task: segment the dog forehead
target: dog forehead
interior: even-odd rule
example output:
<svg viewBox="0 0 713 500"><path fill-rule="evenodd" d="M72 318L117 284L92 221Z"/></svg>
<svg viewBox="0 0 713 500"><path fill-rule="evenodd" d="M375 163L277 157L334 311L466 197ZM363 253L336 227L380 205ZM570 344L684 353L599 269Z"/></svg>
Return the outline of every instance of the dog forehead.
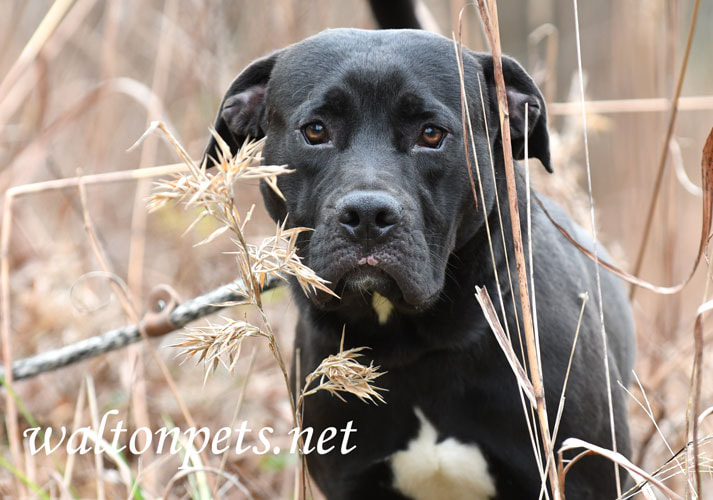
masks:
<svg viewBox="0 0 713 500"><path fill-rule="evenodd" d="M442 36L417 30L388 30L330 29L288 47L275 64L269 85L270 93L282 103L303 101L314 96L315 91L339 84L370 86L394 91L394 85L413 88L427 87L437 90L458 91L458 72L452 42Z"/></svg>
<svg viewBox="0 0 713 500"><path fill-rule="evenodd" d="M454 55L453 43L443 36L419 30L367 30L348 28L338 28L323 31L289 47L290 57L296 59L298 64L309 62L317 63L326 61L332 56L336 58L348 61L350 56L365 55L371 55L377 60L382 58L393 59L407 59L413 62L419 60L427 60L431 58L442 59L444 55Z"/></svg>

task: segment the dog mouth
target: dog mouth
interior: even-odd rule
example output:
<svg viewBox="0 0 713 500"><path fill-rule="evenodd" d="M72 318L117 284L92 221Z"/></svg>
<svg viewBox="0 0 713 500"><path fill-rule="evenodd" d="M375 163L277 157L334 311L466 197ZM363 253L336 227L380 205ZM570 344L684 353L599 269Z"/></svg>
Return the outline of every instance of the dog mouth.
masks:
<svg viewBox="0 0 713 500"><path fill-rule="evenodd" d="M397 309L405 312L419 309L418 300L407 292L413 288L409 286L407 271L393 264L399 260L390 255L372 254L364 257L345 259L338 263L339 271L333 273L332 288L340 298L336 299L320 293L316 298L319 305L327 309L350 308L355 311L360 309L359 304L371 307L375 296L387 299Z"/></svg>
<svg viewBox="0 0 713 500"><path fill-rule="evenodd" d="M367 295L377 293L393 301L403 301L403 295L399 286L395 279L387 272L376 264L360 264L357 267L345 274L337 283L337 290L342 290L340 296L344 297L351 294Z"/></svg>
<svg viewBox="0 0 713 500"><path fill-rule="evenodd" d="M429 252L427 243L421 232L402 230L387 241L371 243L373 245L357 244L331 231L317 229L305 251L307 258L306 263L320 276L330 282L329 288L340 298L321 292L309 295L311 302L318 308L324 310L340 310L356 318L374 308L374 301L387 300L396 311L410 315L428 309L437 301L443 286L443 273L438 271L442 268L440 261L434 261L434 252Z"/></svg>

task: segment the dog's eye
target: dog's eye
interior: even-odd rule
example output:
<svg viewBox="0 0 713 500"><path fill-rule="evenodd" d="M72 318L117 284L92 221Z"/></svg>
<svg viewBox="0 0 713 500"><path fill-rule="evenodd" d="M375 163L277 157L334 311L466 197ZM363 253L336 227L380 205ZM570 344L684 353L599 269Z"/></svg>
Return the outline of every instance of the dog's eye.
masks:
<svg viewBox="0 0 713 500"><path fill-rule="evenodd" d="M439 148L441 145L443 140L446 135L446 131L439 127L432 125L426 125L423 129L418 139L417 144L422 147L433 148Z"/></svg>
<svg viewBox="0 0 713 500"><path fill-rule="evenodd" d="M302 133L304 137L308 144L313 145L317 145L325 143L329 141L329 135L325 126L320 122L313 122L302 127Z"/></svg>

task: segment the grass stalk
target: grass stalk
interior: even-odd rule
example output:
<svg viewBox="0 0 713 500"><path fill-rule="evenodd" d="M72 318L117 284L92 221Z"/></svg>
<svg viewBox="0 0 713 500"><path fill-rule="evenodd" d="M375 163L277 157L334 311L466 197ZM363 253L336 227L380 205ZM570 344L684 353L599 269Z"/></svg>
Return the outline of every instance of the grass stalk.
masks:
<svg viewBox="0 0 713 500"><path fill-rule="evenodd" d="M632 272L633 276L638 276L641 270L648 243L663 177L678 110L679 100L686 71L699 11L700 0L695 0L692 17L690 23L682 63L672 101L665 138L663 142L652 194L647 211L647 216L635 263ZM630 291L630 300L634 298L637 288L632 284Z"/></svg>
<svg viewBox="0 0 713 500"><path fill-rule="evenodd" d="M528 287L515 180L510 131L509 114L502 65L496 0L492 0L486 8L485 0L478 0L477 5L488 37L493 58L495 80L498 100L503 154L505 165L506 181L512 234L522 314L523 327L530 375L535 395L537 413L541 437L549 469L549 475L554 499L558 500L562 498L553 455L550 451L552 446L545 401L543 378L538 358Z"/></svg>

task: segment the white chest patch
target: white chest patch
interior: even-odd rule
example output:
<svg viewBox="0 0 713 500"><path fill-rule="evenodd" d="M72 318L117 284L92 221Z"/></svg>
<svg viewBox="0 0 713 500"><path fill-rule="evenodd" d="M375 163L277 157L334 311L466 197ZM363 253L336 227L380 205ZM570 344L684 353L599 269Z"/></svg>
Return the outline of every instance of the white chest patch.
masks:
<svg viewBox="0 0 713 500"><path fill-rule="evenodd" d="M393 454L390 460L394 478L394 487L407 496L415 500L487 500L495 495L495 483L488 473L486 460L476 445L459 443L455 438L449 438L437 444L437 431L417 407L415 412L421 424L418 436L408 443L407 449Z"/></svg>

